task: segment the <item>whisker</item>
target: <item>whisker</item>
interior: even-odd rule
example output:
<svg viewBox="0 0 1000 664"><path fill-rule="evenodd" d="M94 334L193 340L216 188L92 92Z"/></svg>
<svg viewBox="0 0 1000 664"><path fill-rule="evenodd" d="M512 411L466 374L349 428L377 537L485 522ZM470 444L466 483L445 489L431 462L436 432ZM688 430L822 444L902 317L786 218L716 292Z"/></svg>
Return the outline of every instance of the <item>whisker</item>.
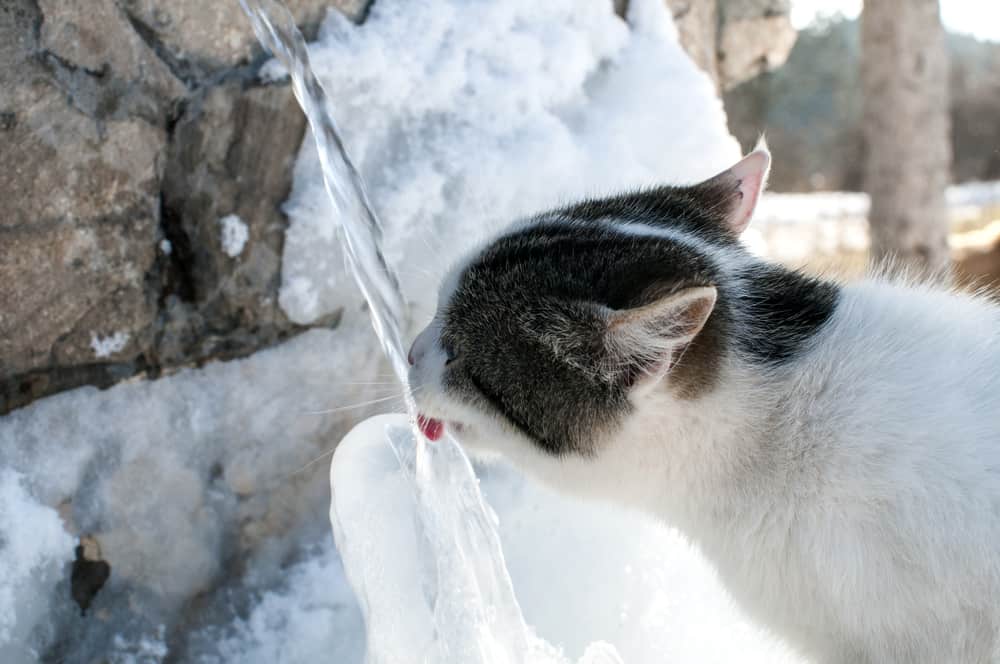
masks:
<svg viewBox="0 0 1000 664"><path fill-rule="evenodd" d="M326 458L331 456L335 453L336 447L309 461L301 467L284 476L279 478L279 481L284 482L305 471L312 466Z"/></svg>
<svg viewBox="0 0 1000 664"><path fill-rule="evenodd" d="M364 407L380 403L403 399L403 394L396 394L390 396L378 398L356 404L315 411L304 411L300 414L307 415L321 415L345 411Z"/></svg>
<svg viewBox="0 0 1000 664"><path fill-rule="evenodd" d="M404 395L401 389L398 394L377 398L359 403L328 409L312 411L303 411L301 415L321 415L345 411L397 400L404 400ZM409 393L414 394L421 389L422 385L411 389Z"/></svg>

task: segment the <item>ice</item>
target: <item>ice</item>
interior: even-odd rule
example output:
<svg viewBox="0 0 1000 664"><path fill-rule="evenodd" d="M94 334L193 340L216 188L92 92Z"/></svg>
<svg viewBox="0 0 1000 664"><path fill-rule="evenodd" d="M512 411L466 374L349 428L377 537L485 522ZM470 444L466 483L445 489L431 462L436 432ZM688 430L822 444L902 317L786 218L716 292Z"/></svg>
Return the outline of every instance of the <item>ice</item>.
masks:
<svg viewBox="0 0 1000 664"><path fill-rule="evenodd" d="M247 617L237 619L223 629L215 628L207 629L200 635L212 651L190 658L203 664L257 664L326 662L332 664L361 664L364 653L364 627L358 606L345 579L338 555L331 542L327 542L310 557L288 569L283 582L260 597Z"/></svg>
<svg viewBox="0 0 1000 664"><path fill-rule="evenodd" d="M442 627L491 619L490 611L478 612L477 586L462 578L462 558L489 553L464 549L470 541L460 537L450 544L459 557L426 555L426 523L408 475L415 472L403 451L413 448L406 416L387 414L359 424L339 445L331 470L331 519L350 582L358 595L367 626L368 660L371 664L400 661L403 653L412 653L414 662L627 662L631 664L660 664L664 662L794 662L794 658L744 619L731 604L712 570L676 533L645 516L557 495L504 466L488 466L479 470L483 491L496 515L506 561L523 615L533 630L526 641L478 644L480 650L471 654L461 638L475 630L442 631ZM503 610L506 598L483 593ZM483 658L482 651L499 645L507 648ZM450 613L448 621L439 620L442 610Z"/></svg>
<svg viewBox="0 0 1000 664"><path fill-rule="evenodd" d="M221 231L220 241L223 250L229 257L234 258L238 257L242 252L248 239L248 228L245 222L237 215L227 215L219 220Z"/></svg>

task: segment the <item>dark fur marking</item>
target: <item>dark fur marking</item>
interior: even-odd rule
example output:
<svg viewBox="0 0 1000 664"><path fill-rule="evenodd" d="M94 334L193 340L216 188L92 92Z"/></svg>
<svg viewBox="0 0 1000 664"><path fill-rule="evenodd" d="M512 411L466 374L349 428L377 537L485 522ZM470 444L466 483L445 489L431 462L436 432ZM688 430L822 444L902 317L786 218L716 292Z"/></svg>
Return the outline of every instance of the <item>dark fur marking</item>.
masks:
<svg viewBox="0 0 1000 664"><path fill-rule="evenodd" d="M770 264L758 263L744 276L752 297L741 303L740 311L752 334L740 336L740 350L751 360L772 365L782 363L794 358L831 317L839 299L839 290L836 285Z"/></svg>
<svg viewBox="0 0 1000 664"><path fill-rule="evenodd" d="M729 251L743 251L725 227L724 213L735 198L728 184L716 182L712 187L664 188L585 203L539 217L537 222L497 239L467 267L444 313L442 341L475 366L446 373L446 387L457 397L474 401L500 415L550 454L590 454L598 432L613 426L630 412L629 386L637 375L633 367L624 367L616 377L595 378L604 348L604 321L596 315L598 305L618 309L636 307L689 287L714 285L718 293L716 306L703 329L676 360L667 383L679 398L695 399L715 387L726 354L736 353L746 361L770 367L794 359L829 319L839 299L837 286L752 259L740 273L734 274L694 247L668 238L624 234L602 219L650 223L696 235L703 242L726 246Z"/></svg>
<svg viewBox="0 0 1000 664"><path fill-rule="evenodd" d="M602 219L612 219L641 222L691 233L702 239L728 245L737 245L737 237L731 233L726 222L726 215L739 200L739 182L735 180L730 185L719 182L705 183L691 187L676 187L666 186L626 193L607 198L590 200L568 207L559 212L568 218L586 221L596 221Z"/></svg>

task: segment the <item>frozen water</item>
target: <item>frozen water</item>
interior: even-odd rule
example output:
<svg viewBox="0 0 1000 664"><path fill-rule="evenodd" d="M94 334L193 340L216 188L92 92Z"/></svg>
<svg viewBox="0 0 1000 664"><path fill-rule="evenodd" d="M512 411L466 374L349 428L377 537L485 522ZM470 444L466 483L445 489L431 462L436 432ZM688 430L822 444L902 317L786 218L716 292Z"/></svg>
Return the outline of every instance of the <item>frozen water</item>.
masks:
<svg viewBox="0 0 1000 664"><path fill-rule="evenodd" d="M513 595L494 523L484 504L468 461L450 435L430 449L405 426L381 431L361 431L355 438L364 441L386 435L398 458L386 468L383 458L357 453L351 436L341 444L331 473L335 493L330 516L349 579L359 597L366 624L369 663L402 661L507 663L563 660L559 652L529 632ZM401 382L405 383L406 373L399 331L402 312L396 277L387 267L382 249L383 229L372 211L359 175L345 153L324 92L313 76L308 53L286 10L270 0L242 0L257 34L291 76L294 90L308 117L315 138L322 179L337 216L349 266L369 304L374 326ZM637 2L631 10L637 33L648 39L673 37L662 7ZM604 644L586 651L582 661L620 661L612 646ZM294 277L296 293L313 305L319 301L301 274ZM618 99L633 88L605 84L605 93ZM400 509L399 493L413 494L410 509ZM600 118L602 129L614 124L613 115ZM589 118L581 116L573 120L585 127ZM404 561L395 557L402 550L411 556ZM391 472L400 462L408 472ZM391 479L387 484L381 480L388 469Z"/></svg>
<svg viewBox="0 0 1000 664"><path fill-rule="evenodd" d="M557 496L503 466L490 466L480 470L483 492L493 509L520 605L531 630L525 639L511 633L504 652L484 661L544 662L626 662L630 664L661 664L665 662L764 662L779 664L796 660L749 623L732 606L711 569L677 534L645 517ZM379 416L357 426L339 445L331 471L331 517L351 584L357 591L367 622L368 662L482 662L463 640L468 632L441 632L456 621L491 620L490 614L463 613L473 595L453 557L429 558L424 553L423 517L409 475L414 472L405 453L414 447L405 415ZM469 548L470 540L457 538L452 547L460 555L485 555ZM453 613L449 622L436 620L442 600ZM472 498L472 487L449 488ZM454 595L443 598L435 590L446 588ZM400 656L411 652L411 661Z"/></svg>
<svg viewBox="0 0 1000 664"><path fill-rule="evenodd" d="M397 662L417 654L418 660L430 663L493 664L551 661L548 647L530 636L516 601L499 545L499 537L480 494L471 466L457 443L448 435L430 450L413 426L414 408L408 393L407 368L400 330L405 311L397 279L384 258L382 226L371 207L363 183L341 142L326 94L314 76L304 41L285 6L269 0L241 0L258 37L290 73L295 93L306 114L315 139L326 191L337 213L339 235L352 275L367 301L374 329L407 397L411 431L400 427L386 433L399 457L412 455L404 487L415 495L415 508L411 510L418 537L406 538L406 531L389 525L390 536L404 541L365 547L365 555L345 557L346 568L363 607L368 637L367 661L373 664ZM349 444L334 467L343 469L338 484L356 503L342 520L341 509L331 511L335 537L341 550L352 551L357 536L367 545L366 530L384 531L379 522L383 510L370 511L370 485L350 482L353 477L364 474L365 457L353 457ZM414 574L412 567L379 559L401 550L410 551L421 574ZM363 527L345 531L344 523L360 514ZM418 592L422 591L428 603L421 608ZM374 582L369 578L372 569L380 574ZM425 573L435 565L436 574Z"/></svg>
<svg viewBox="0 0 1000 664"><path fill-rule="evenodd" d="M344 405L343 394L350 393L349 404L367 401L378 387L356 384L359 376L375 377L379 363L375 353L342 353L344 346L371 336L369 322L356 317L335 330L315 330L244 360L185 370L159 380L122 383L106 391L85 388L50 397L0 418L0 597L10 598L16 613L0 598L0 625L12 615L18 619L13 641L46 652L64 638L69 652L59 661L88 662L117 653L131 655L160 640L161 625L172 626L179 615L194 616L186 603L197 594L207 595L234 573L246 574L249 584L272 583L277 565L310 541L309 532L318 532L328 505L324 462L339 434L369 408L329 409ZM83 619L71 599L67 584L75 541L66 533L60 539L50 534L63 527L54 508L58 506L70 535L94 535L111 567L111 577ZM26 641L28 617L36 608L46 617ZM21 478L16 485L9 479L11 469Z"/></svg>

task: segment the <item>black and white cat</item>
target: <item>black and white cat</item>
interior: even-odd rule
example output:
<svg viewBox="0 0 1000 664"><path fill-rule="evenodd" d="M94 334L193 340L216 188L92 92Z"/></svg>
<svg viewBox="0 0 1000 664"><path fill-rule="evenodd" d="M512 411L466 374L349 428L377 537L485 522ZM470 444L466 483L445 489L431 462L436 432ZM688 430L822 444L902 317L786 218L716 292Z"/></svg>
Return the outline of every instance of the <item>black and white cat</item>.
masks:
<svg viewBox="0 0 1000 664"><path fill-rule="evenodd" d="M438 313L413 344L411 377L425 432L433 439L452 426L469 447L500 453L558 489L638 508L678 528L704 552L745 611L818 663L1000 663L1000 308L983 298L874 280L841 286L769 264L749 254L738 242L763 188L771 157L760 148L729 170L693 187L663 187L574 205L521 222L454 269L441 288Z"/></svg>

